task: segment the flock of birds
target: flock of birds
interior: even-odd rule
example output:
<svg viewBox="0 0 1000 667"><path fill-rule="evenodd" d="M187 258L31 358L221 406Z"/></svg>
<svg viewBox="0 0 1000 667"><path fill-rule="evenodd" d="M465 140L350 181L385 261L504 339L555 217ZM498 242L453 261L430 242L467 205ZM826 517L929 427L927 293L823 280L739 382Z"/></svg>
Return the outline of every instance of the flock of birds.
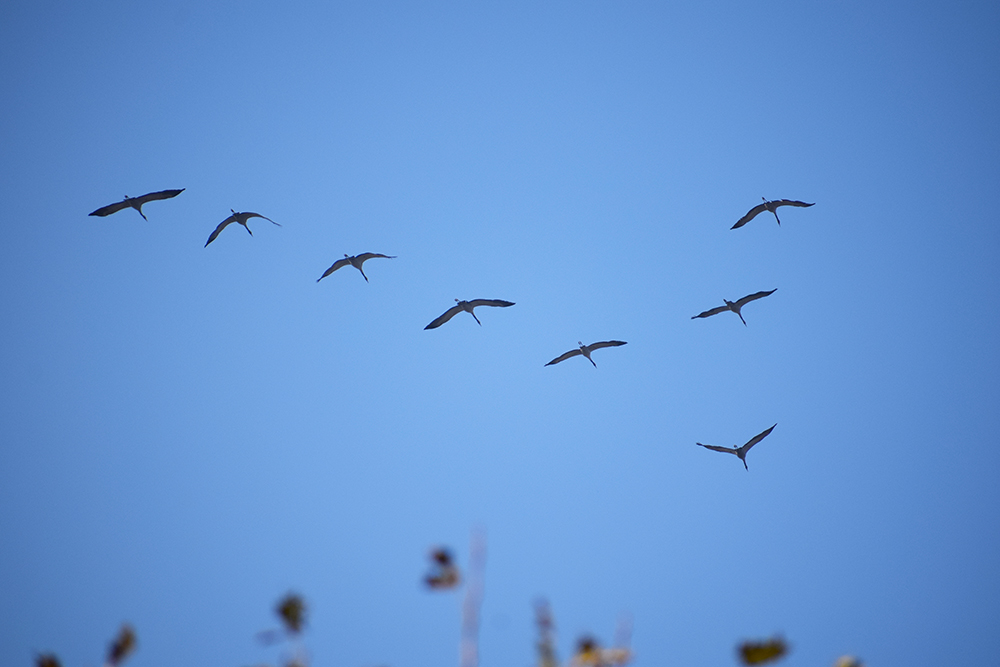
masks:
<svg viewBox="0 0 1000 667"><path fill-rule="evenodd" d="M88 215L104 217L127 208L133 208L147 221L141 207L146 203L173 198L179 195L185 189L170 189L150 193L134 198L126 195L123 200L97 209ZM428 324L424 330L437 329L462 311L469 313L481 327L481 322L473 310L478 307L511 307L515 303L499 299L475 299L468 301L455 299L456 304ZM809 207L815 204L795 200L781 199L772 201L762 197L763 202L753 207L730 228L740 228L765 211L772 213L780 227L777 209L782 206ZM728 311L735 313L746 327L741 310L746 304L773 294L776 288L747 295L734 301L724 300L724 304L695 315L691 319L707 318ZM565 352L544 365L554 365L576 356L583 356L596 367L591 355L595 350L625 345L626 341L610 340L588 344L578 341L579 348ZM339 269L350 265L357 269L368 283L363 267L365 261L375 258L395 259L395 256L367 252L353 256L345 254L343 259L339 259L320 276L317 283ZM247 221L253 218L261 218L279 226L280 224L263 215L253 212L237 212L231 208L231 215L218 224L207 240L205 247L212 243L226 227L235 222L243 226L252 237ZM746 457L748 451L771 433L776 424L752 438L740 447L725 447L695 443L713 451L734 454L741 460L747 470Z"/></svg>

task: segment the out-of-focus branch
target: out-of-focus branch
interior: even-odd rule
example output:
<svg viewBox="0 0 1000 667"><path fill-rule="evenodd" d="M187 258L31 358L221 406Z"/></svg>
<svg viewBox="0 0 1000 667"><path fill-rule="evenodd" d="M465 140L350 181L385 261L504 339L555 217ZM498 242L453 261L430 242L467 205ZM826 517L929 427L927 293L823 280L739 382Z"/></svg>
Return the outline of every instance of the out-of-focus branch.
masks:
<svg viewBox="0 0 1000 667"><path fill-rule="evenodd" d="M473 531L470 541L470 556L465 597L462 608L462 621L459 662L460 667L478 667L478 644L479 614L484 594L484 583L486 552L486 538L484 530L478 529Z"/></svg>
<svg viewBox="0 0 1000 667"><path fill-rule="evenodd" d="M559 667L555 649L554 623L548 602L543 598L535 602L536 622L539 634L539 639L537 644L538 658L538 667Z"/></svg>

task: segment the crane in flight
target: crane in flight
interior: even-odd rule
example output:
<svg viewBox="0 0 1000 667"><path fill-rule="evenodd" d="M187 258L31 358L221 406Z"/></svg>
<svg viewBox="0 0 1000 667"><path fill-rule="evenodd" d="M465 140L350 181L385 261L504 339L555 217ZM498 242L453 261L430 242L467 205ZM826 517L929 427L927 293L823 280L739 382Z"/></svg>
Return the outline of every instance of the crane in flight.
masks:
<svg viewBox="0 0 1000 667"><path fill-rule="evenodd" d="M557 364L567 359L575 356L582 355L596 367L596 363L591 359L591 352L595 350L607 347L614 347L628 344L624 341L613 340L609 341L598 342L588 345L584 345L582 341L578 341L579 349L571 350L548 362L545 366Z"/></svg>
<svg viewBox="0 0 1000 667"><path fill-rule="evenodd" d="M278 226L283 226L269 218L259 214L251 212L237 212L231 208L232 215L221 222L211 234L206 243L205 247L215 240L222 230L231 223L236 222L242 225L252 237L252 233L247 224L248 220L255 217L262 218L269 221Z"/></svg>
<svg viewBox="0 0 1000 667"><path fill-rule="evenodd" d="M456 305L450 308L425 327L425 330L433 329L439 327L460 312L464 311L470 313L481 327L481 323L476 316L473 309L480 306L507 307L516 305L512 302L496 299L477 299L469 301L463 301L455 298Z"/></svg>
<svg viewBox="0 0 1000 667"><path fill-rule="evenodd" d="M102 207L89 214L91 216L95 216L104 217L126 208L133 208L138 211L144 220L148 220L141 210L142 205L151 201L167 199L175 197L185 190L183 189L172 189L146 194L138 197L132 198L126 195L122 201Z"/></svg>
<svg viewBox="0 0 1000 667"><path fill-rule="evenodd" d="M773 213L780 227L780 220L777 214L777 208L781 206L808 207L813 206L815 203L807 203L800 201L783 199L770 201L762 196L763 203L754 207L736 222L731 229L736 229L743 226L759 214L766 210Z"/></svg>
<svg viewBox="0 0 1000 667"><path fill-rule="evenodd" d="M377 253L364 253L354 256L344 254L344 259L337 260L317 281L318 282L340 268L350 265L359 270L364 278L368 282L367 276L365 274L362 266L365 261L372 258L396 258L396 256L389 256Z"/></svg>
<svg viewBox="0 0 1000 667"><path fill-rule="evenodd" d="M714 451L733 454L737 455L744 464L745 468L748 470L745 458L748 451L755 445L769 435L776 425L776 424L753 437L753 438L740 447L725 447L710 445L706 445L699 442L695 444Z"/></svg>
<svg viewBox="0 0 1000 667"><path fill-rule="evenodd" d="M691 319L706 318L723 312L730 311L736 313L746 327L746 323L740 311L743 306L750 302L767 296L776 291L776 289L768 291L761 291L741 298L734 302L724 299L725 305L705 311L691 318Z"/></svg>

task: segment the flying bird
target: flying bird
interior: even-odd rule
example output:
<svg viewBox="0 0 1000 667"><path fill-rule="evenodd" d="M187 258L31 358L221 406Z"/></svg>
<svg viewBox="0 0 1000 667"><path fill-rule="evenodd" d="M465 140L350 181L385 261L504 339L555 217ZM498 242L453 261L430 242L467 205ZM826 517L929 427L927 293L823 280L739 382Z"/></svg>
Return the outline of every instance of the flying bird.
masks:
<svg viewBox="0 0 1000 667"><path fill-rule="evenodd" d="M579 340L579 348L574 350L568 351L544 365L546 366L556 364L567 359L578 355L582 355L596 367L596 363L591 359L591 352L595 350L607 347L614 347L628 344L624 341L620 341L615 340L609 341L597 342L589 345L585 345Z"/></svg>
<svg viewBox="0 0 1000 667"><path fill-rule="evenodd" d="M131 198L126 195L123 201L99 208L88 215L93 216L105 217L126 208L133 208L138 211L144 220L148 220L141 210L142 205L151 201L167 199L175 197L185 190L183 189L172 189L146 194L139 197Z"/></svg>
<svg viewBox="0 0 1000 667"><path fill-rule="evenodd" d="M744 464L745 468L748 470L745 458L748 451L755 445L769 435L776 425L776 424L753 437L753 438L745 444L738 448L732 447L733 448L710 445L706 445L699 442L695 444L714 451L733 454L737 455Z"/></svg>
<svg viewBox="0 0 1000 667"><path fill-rule="evenodd" d="M706 318L723 312L730 311L736 313L746 327L746 323L742 316L740 311L743 306L750 302L767 296L776 291L776 289L768 291L761 291L744 297L734 302L723 299L726 305L714 308L692 317L691 319L702 318Z"/></svg>
<svg viewBox="0 0 1000 667"><path fill-rule="evenodd" d="M362 265L367 260L373 258L396 258L396 256L388 256L383 254L373 253L364 253L354 256L344 255L344 259L337 260L317 281L318 282L340 268L350 265L358 269L368 283L367 277L364 273Z"/></svg>
<svg viewBox="0 0 1000 667"><path fill-rule="evenodd" d="M512 302L496 299L477 299L470 301L463 301L455 298L456 305L450 308L437 318L425 327L425 330L437 328L448 321L458 313L464 311L470 313L481 327L481 323L476 316L473 308L481 306L506 307L516 305Z"/></svg>
<svg viewBox="0 0 1000 667"><path fill-rule="evenodd" d="M735 223L731 229L736 229L743 226L759 214L766 210L773 213L780 227L780 220L777 214L777 208L781 206L808 207L813 206L815 203L806 203L801 201L785 199L770 201L762 197L763 203L754 207L746 214Z"/></svg>
<svg viewBox="0 0 1000 667"><path fill-rule="evenodd" d="M259 214L251 212L237 212L231 208L232 215L222 221L212 233L206 242L205 247L215 240L222 230L231 223L236 222L242 225L252 237L252 233L247 225L247 221L251 218L258 217L269 221L278 226L283 226L269 218Z"/></svg>

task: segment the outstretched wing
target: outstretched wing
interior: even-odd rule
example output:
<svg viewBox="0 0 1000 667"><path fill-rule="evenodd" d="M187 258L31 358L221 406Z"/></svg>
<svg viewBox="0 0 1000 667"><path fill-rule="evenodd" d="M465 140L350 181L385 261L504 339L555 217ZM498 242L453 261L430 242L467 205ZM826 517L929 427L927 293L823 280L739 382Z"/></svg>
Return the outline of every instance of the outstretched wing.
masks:
<svg viewBox="0 0 1000 667"><path fill-rule="evenodd" d="M766 204L761 203L751 209L732 226L731 229L735 229L743 226L759 214L766 210Z"/></svg>
<svg viewBox="0 0 1000 667"><path fill-rule="evenodd" d="M104 217L131 206L127 199L126 200L105 206L98 209L89 214L91 216L95 216Z"/></svg>
<svg viewBox="0 0 1000 667"><path fill-rule="evenodd" d="M544 366L553 365L559 363L567 359L578 355L582 355L581 349L574 349L563 354L549 362Z"/></svg>
<svg viewBox="0 0 1000 667"><path fill-rule="evenodd" d="M704 318L728 311L730 309L726 306L723 306L715 308L703 312L691 318L692 319L700 318Z"/></svg>
<svg viewBox="0 0 1000 667"><path fill-rule="evenodd" d="M344 258L336 261L317 281L318 282L340 268L341 268L350 264L350 260L348 258Z"/></svg>
<svg viewBox="0 0 1000 667"><path fill-rule="evenodd" d="M363 253L356 256L355 259L359 260L359 263L363 263L369 259L374 258L390 258L388 259L396 258L396 256L388 256L383 254L375 253Z"/></svg>
<svg viewBox="0 0 1000 667"><path fill-rule="evenodd" d="M437 318L425 327L425 330L437 328L448 321L457 314L462 311L462 307L457 305L450 308Z"/></svg>
<svg viewBox="0 0 1000 667"><path fill-rule="evenodd" d="M487 306L502 307L508 307L516 304L515 303L503 300L495 299L476 299L468 302L471 307Z"/></svg>
<svg viewBox="0 0 1000 667"><path fill-rule="evenodd" d="M773 206L786 206L805 207L809 207L814 205L814 203L806 203L801 201L793 200L782 199L771 202Z"/></svg>
<svg viewBox="0 0 1000 667"><path fill-rule="evenodd" d="M736 301L737 308L740 308L746 304L750 302L767 296L771 294L776 291L776 289L768 291L761 291L744 297Z"/></svg>
<svg viewBox="0 0 1000 667"><path fill-rule="evenodd" d="M628 344L624 341L611 340L613 341L606 341L598 342L591 344L587 346L590 350L594 350L603 348L608 347L613 347Z"/></svg>
<svg viewBox="0 0 1000 667"><path fill-rule="evenodd" d="M271 222L278 226L283 226L268 218L265 216L256 213L250 212L245 212L244 215L246 215L247 219L255 217L261 218Z"/></svg>
<svg viewBox="0 0 1000 667"><path fill-rule="evenodd" d="M771 433L776 424L762 432L754 437L739 449L743 449L745 453L747 451L762 440Z"/></svg>
<svg viewBox="0 0 1000 667"><path fill-rule="evenodd" d="M736 454L735 449L731 448L724 447L711 445L707 445L700 443L695 444L714 451L725 453Z"/></svg>
<svg viewBox="0 0 1000 667"><path fill-rule="evenodd" d="M157 192L149 193L135 199L139 201L140 205L151 201L167 199L175 197L185 190L183 189L171 189Z"/></svg>
<svg viewBox="0 0 1000 667"><path fill-rule="evenodd" d="M212 232L205 245L205 247L215 240L220 233L225 227L231 223L236 222L236 218L235 215L231 215L219 224L216 229Z"/></svg>

